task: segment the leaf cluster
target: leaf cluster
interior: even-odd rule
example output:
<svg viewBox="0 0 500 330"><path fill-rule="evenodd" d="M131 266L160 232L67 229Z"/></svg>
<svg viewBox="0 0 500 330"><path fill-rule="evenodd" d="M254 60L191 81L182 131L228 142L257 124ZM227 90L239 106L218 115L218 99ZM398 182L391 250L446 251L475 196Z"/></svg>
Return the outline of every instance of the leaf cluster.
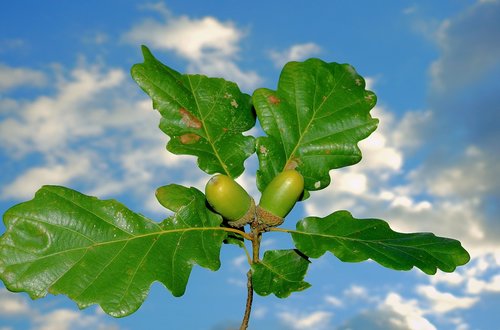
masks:
<svg viewBox="0 0 500 330"><path fill-rule="evenodd" d="M223 218L210 208L203 193L194 188L171 184L158 188L156 195L159 202L175 214L160 222L155 222L130 210L115 200L100 200L61 186L43 186L32 200L14 206L3 215L7 231L0 237L0 277L10 291L27 291L32 298L40 298L49 293L67 295L82 308L98 303L108 314L119 317L133 313L141 306L153 282L160 282L177 297L184 294L193 264L216 271L220 266L220 251L224 243L236 244L244 249L249 259L252 290L261 295L273 294L282 299L311 285L304 280L310 260L329 252L345 262L358 262L370 259L385 267L407 271L415 266L427 274L435 274L438 268L447 273L468 262L470 256L458 241L425 233L400 233L393 231L385 221L378 219L356 219L347 211L337 211L323 218L309 217L299 220L295 229L269 228L291 236L294 246L289 250L266 250L261 260L259 253L260 236L266 232L253 228L249 232L227 226ZM376 94L365 89L365 80L349 64L327 63L318 59L288 63L284 67L276 90L259 88L251 96L242 92L235 83L222 79L193 74L181 74L158 61L147 48L143 47L144 62L133 66L131 72L135 81L152 99L154 108L161 114L159 127L169 138L167 150L175 154L186 154L196 156L199 168L209 174L222 173L234 179L243 173L245 160L254 153L258 155L259 167L256 174L256 185L261 192L276 175L287 169L294 169L301 173L305 182L304 200L313 192L330 185L330 170L355 164L362 159L357 143L367 137L377 128L378 120L369 115L376 102ZM255 127L257 118L263 131L263 136L254 137L245 132ZM244 241L252 242L252 253L248 252Z"/></svg>

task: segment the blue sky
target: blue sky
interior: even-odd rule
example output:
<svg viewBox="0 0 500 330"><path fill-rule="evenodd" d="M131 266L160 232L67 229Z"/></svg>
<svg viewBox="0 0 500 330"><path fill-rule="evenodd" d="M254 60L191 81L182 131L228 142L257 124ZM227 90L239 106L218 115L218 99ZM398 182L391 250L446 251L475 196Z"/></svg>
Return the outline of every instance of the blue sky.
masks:
<svg viewBox="0 0 500 330"><path fill-rule="evenodd" d="M471 254L472 262L453 273L427 276L417 270L398 272L385 269L375 263L343 264L330 255L314 260L305 279L313 286L284 300L272 296L255 298L250 329L435 329L484 330L495 329L500 321L500 219L499 215L500 177L498 141L500 137L500 2L492 0L424 1L255 1L237 4L233 1L89 1L12 1L2 6L0 21L0 212L31 197L42 184L61 184L101 198L114 198L157 221L167 215L153 197L156 187L174 182L202 189L209 176L198 170L192 157L171 155L164 149L168 138L157 128L159 116L151 107L151 102L130 78L129 68L141 60L140 44L146 44L161 61L181 72L202 73L235 81L248 94L258 87L275 88L283 63L315 56L327 61L353 64L379 98L372 115L381 119L379 129L360 145L365 156L359 165L331 172L333 185L314 194L288 216L286 226L293 227L295 221L307 215L324 216L338 209L349 209L356 218L373 217L387 220L398 231L427 231L461 240ZM246 261L242 250L232 246L222 248L222 268L215 273L195 266L185 296L177 298L155 283L145 304L135 314L118 320L108 316L94 306L80 312L65 296L50 296L33 302L25 294L13 294L0 287L0 330L35 329L230 329L238 326L244 309ZM253 156L239 181L258 199L254 181L256 161ZM271 233L263 242L264 249L291 248L289 239Z"/></svg>

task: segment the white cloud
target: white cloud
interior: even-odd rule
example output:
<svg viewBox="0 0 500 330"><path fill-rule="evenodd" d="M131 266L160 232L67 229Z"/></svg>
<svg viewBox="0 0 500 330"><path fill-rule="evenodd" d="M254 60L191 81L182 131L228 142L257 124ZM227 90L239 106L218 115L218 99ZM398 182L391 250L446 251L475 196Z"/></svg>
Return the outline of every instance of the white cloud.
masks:
<svg viewBox="0 0 500 330"><path fill-rule="evenodd" d="M340 191L347 192L351 193L355 195L359 195L367 192L367 178L365 174L355 172L351 172L344 172L340 173L336 176L335 185L336 189Z"/></svg>
<svg viewBox="0 0 500 330"><path fill-rule="evenodd" d="M473 278L468 280L467 285L467 292L471 293L472 294L479 294L485 292L493 292L500 293L500 275L493 275L489 281L480 280Z"/></svg>
<svg viewBox="0 0 500 330"><path fill-rule="evenodd" d="M20 295L12 293L3 288L0 288L0 315L7 317L15 317L29 315L30 313L30 307L26 300L21 297Z"/></svg>
<svg viewBox="0 0 500 330"><path fill-rule="evenodd" d="M358 299L364 299L368 297L369 297L368 290L364 287L359 285L353 284L350 287L344 290L343 294L348 297Z"/></svg>
<svg viewBox="0 0 500 330"><path fill-rule="evenodd" d="M192 171L196 166L194 157L173 155L164 149L169 138L157 128L160 115L152 109L151 101L144 96L137 87L125 79L125 71L118 69L106 69L100 64L90 64L82 62L67 74L63 68L56 78L57 84L53 94L40 95L35 98L15 101L16 105L5 109L5 118L0 124L1 148L11 156L11 160L22 164L25 158L37 155L37 160L29 167L21 166L15 177L5 176L0 193L0 198L28 199L42 184L59 184L74 186L85 193L101 197L114 196L126 192L144 203L145 209L156 214L166 214L154 197L154 189L160 185L170 183L173 173L185 172L187 185L197 184L206 175L200 171Z"/></svg>
<svg viewBox="0 0 500 330"><path fill-rule="evenodd" d="M257 88L262 80L260 76L254 71L244 71L235 62L224 57L219 57L209 55L211 56L205 56L198 61L192 62L188 65L187 71L196 74L204 74L210 77L219 77L221 76L231 81L236 82L241 90L248 93L252 93L253 89Z"/></svg>
<svg viewBox="0 0 500 330"><path fill-rule="evenodd" d="M483 198L489 194L494 196L500 189L500 173L494 156L487 150L471 145L461 150L461 155L455 157L452 165L447 161L436 161L432 159L409 170L405 164L405 158L426 143L434 143L425 141L428 123L434 118L429 111L415 111L406 113L402 118L398 119L383 107L376 107L373 111L375 117L380 118L380 125L378 130L359 145L363 153L363 160L354 166L331 171L332 183L326 189L312 193L312 197L303 204L308 215L325 216L338 209L348 209L357 218L375 217L387 220L394 230L406 232L433 232L437 235L459 239L468 250L474 255L479 255L498 246L498 236L500 228L489 220L492 215L485 213ZM408 138L413 142L407 143L403 141ZM456 225L459 220L460 226Z"/></svg>
<svg viewBox="0 0 500 330"><path fill-rule="evenodd" d="M68 156L65 163L48 164L45 166L31 168L17 177L10 183L6 184L0 191L0 198L5 199L11 198L18 199L24 199L31 198L35 191L43 185L63 185L77 178L84 176L90 170L90 161L80 155L78 156L73 154Z"/></svg>
<svg viewBox="0 0 500 330"><path fill-rule="evenodd" d="M310 43L295 44L284 50L280 51L274 50L270 51L270 56L274 63L276 67L280 68L284 66L287 62L304 60L320 53L322 47L312 42L308 42Z"/></svg>
<svg viewBox="0 0 500 330"><path fill-rule="evenodd" d="M311 313L304 313L282 312L278 314L278 316L282 323L289 327L291 329L299 330L308 329L314 329L318 330L327 328L329 323L332 316L332 313L325 311L316 311Z"/></svg>
<svg viewBox="0 0 500 330"><path fill-rule="evenodd" d="M358 329L391 330L434 330L438 328L426 317L426 310L422 307L417 299L406 299L396 292L390 291L383 297L377 296L370 292L368 303L364 305L362 310L346 321L341 326L335 329L343 330Z"/></svg>
<svg viewBox="0 0 500 330"><path fill-rule="evenodd" d="M12 89L17 87L28 86L34 86L39 87L44 86L47 82L47 77L43 72L35 70L28 68L24 68L20 67L18 68L10 67L1 63L0 64L0 91L5 90Z"/></svg>
<svg viewBox="0 0 500 330"><path fill-rule="evenodd" d="M85 312L78 310L72 310L64 308L54 308L49 312L39 310L32 302L19 293L12 293L0 287L0 315L4 320L14 318L23 317L23 320L31 324L31 329L36 330L82 330L86 329L107 330L119 330L118 326L104 320L105 316L101 309L97 308L92 311Z"/></svg>
<svg viewBox="0 0 500 330"><path fill-rule="evenodd" d="M233 266L237 269L241 270L245 270L248 268L247 265L247 260L248 260L246 255L240 255L242 256L235 257L231 262Z"/></svg>
<svg viewBox="0 0 500 330"><path fill-rule="evenodd" d="M433 119L433 115L432 111L427 110L425 111L412 111L406 112L402 118L397 123L395 128L390 124L388 126L391 130L384 133L389 136L390 144L397 149L402 149L407 153L411 152L420 147L425 143L428 128L430 123ZM390 120L390 123L396 121L389 113L381 120Z"/></svg>
<svg viewBox="0 0 500 330"><path fill-rule="evenodd" d="M404 8L403 11L404 14L408 15L413 14L418 11L418 7L416 5L412 5L412 6Z"/></svg>
<svg viewBox="0 0 500 330"><path fill-rule="evenodd" d="M432 313L440 314L441 313L447 313L454 310L459 309L468 309L475 305L479 301L479 297L458 297L448 292L441 292L437 290L434 286L428 285L419 285L416 289L417 293L429 301L431 307Z"/></svg>
<svg viewBox="0 0 500 330"><path fill-rule="evenodd" d="M443 273L439 272L434 276L429 278L431 284L436 285L442 284L457 288L458 287L462 289L465 294L471 295L474 297L479 296L485 293L496 293L500 292L500 275L498 275L500 268L500 249L498 249L494 252L485 252L482 250L475 254L471 262L453 273Z"/></svg>
<svg viewBox="0 0 500 330"><path fill-rule="evenodd" d="M104 95L114 88L120 85L125 80L125 73L118 69L112 69L105 72L98 66L78 67L71 72L71 81L63 80L58 84L56 97L40 96L36 100L24 104L23 108L14 113L0 124L0 138L3 142L3 147L14 150L21 154L34 151L45 152L53 152L65 147L68 143L75 139L102 134L104 126L100 122L106 122L108 114L104 108L106 103ZM104 104L100 105L93 100L103 100Z"/></svg>
<svg viewBox="0 0 500 330"><path fill-rule="evenodd" d="M391 189L382 189L389 186L388 180L399 174L404 163L404 146L397 146L394 141L396 137L393 132L397 130L398 124L390 112L382 107L376 107L372 112L373 116L380 119L379 129L367 138L358 144L363 154L363 160L358 164L329 172L332 180L330 186L323 190L312 193L312 197L305 203L306 212L310 215L324 216L336 210L347 209L356 213L363 211L364 207L360 200L368 200L372 202L380 200L385 201L396 198L396 194L390 195Z"/></svg>
<svg viewBox="0 0 500 330"><path fill-rule="evenodd" d="M100 45L104 44L108 42L110 38L106 33L102 32L95 32L87 34L83 38L83 42L89 44Z"/></svg>
<svg viewBox="0 0 500 330"><path fill-rule="evenodd" d="M195 73L200 73L212 76L222 76L237 83L244 89L256 88L261 79L258 74L253 71L243 71L236 63L238 53L240 49L239 44L245 33L230 22L222 22L214 17L193 18L186 16L174 16L164 5L146 6L146 9L153 9L164 16L164 21L160 22L152 19L148 19L137 25L124 35L124 39L130 43L136 44L143 43L154 48L172 51L189 62L188 71Z"/></svg>
<svg viewBox="0 0 500 330"><path fill-rule="evenodd" d="M243 277L239 276L241 277L236 278L232 277L228 278L227 281L228 284L233 285L240 288L245 288L247 287L247 283L244 279L243 281Z"/></svg>
<svg viewBox="0 0 500 330"><path fill-rule="evenodd" d="M46 314L41 314L34 318L35 330L76 330L80 329L113 330L119 329L116 325L103 324L99 314L91 315L87 315L81 312L67 309L57 309Z"/></svg>
<svg viewBox="0 0 500 330"><path fill-rule="evenodd" d="M452 164L445 164L448 166L426 166L410 174L415 177L415 181L422 183L427 191L433 195L443 197L448 197L455 196L467 198L471 198L484 195L500 188L500 169L494 159L491 159L489 150L481 150L478 146L471 145L466 148L461 156Z"/></svg>
<svg viewBox="0 0 500 330"><path fill-rule="evenodd" d="M442 53L441 57L432 64L431 69L433 88L441 91L446 90L452 90L457 87L463 86L482 77L490 70L499 65L500 52L499 23L500 3L496 1L480 1L456 17L443 21L436 35L436 41Z"/></svg>
<svg viewBox="0 0 500 330"><path fill-rule="evenodd" d="M429 277L430 282L434 285L438 284L439 283L445 283L450 286L454 286L455 287L464 283L465 279L461 271L456 271L452 273L447 273L440 271L439 271L433 276Z"/></svg>
<svg viewBox="0 0 500 330"><path fill-rule="evenodd" d="M388 294L383 302L380 306L381 309L390 309L396 314L400 316L400 318L394 318L391 320L394 326L404 329L434 330L437 328L424 316L425 312L419 305L418 301L414 299L406 300L398 294L393 292Z"/></svg>
<svg viewBox="0 0 500 330"><path fill-rule="evenodd" d="M165 22L160 22L150 19L144 21L140 24L133 27L125 36L126 40L132 43L136 43L145 42L153 47L157 48L170 50L187 59L194 61L200 61L206 54L214 53L220 56L234 56L239 50L238 43L243 35L241 31L237 29L232 22L221 22L215 18L210 16L204 17L200 19L191 18L187 16L174 16L165 6L157 7L152 8L164 15Z"/></svg>
<svg viewBox="0 0 500 330"><path fill-rule="evenodd" d="M337 307L342 307L344 304L342 300L336 297L331 295L328 295L324 297L325 302L332 306Z"/></svg>
<svg viewBox="0 0 500 330"><path fill-rule="evenodd" d="M261 319L262 319L268 314L268 310L266 307L260 306L253 306L252 309L252 318Z"/></svg>
<svg viewBox="0 0 500 330"><path fill-rule="evenodd" d="M151 20L144 21L141 25L136 26L127 34L127 38L134 43L145 42L156 48L172 50L176 52L181 56L190 60L197 61L201 60L206 53L213 52L220 56L231 56L238 51L237 44L241 37L241 32L231 23L222 23L212 17L205 17L201 19L192 19L186 16L174 17L166 17L168 23L162 23Z"/></svg>

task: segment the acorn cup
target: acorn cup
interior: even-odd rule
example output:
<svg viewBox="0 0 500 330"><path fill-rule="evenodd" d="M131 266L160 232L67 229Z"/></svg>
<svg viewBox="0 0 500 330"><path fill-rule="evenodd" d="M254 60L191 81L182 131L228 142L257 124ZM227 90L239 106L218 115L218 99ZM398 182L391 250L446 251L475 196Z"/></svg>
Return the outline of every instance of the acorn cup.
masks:
<svg viewBox="0 0 500 330"><path fill-rule="evenodd" d="M239 228L255 220L256 207L253 198L234 180L230 177L222 174L215 174L207 183L205 189L205 194L208 202L216 212L223 216L227 220L229 225L233 227Z"/></svg>
<svg viewBox="0 0 500 330"><path fill-rule="evenodd" d="M286 216L292 209L304 190L304 180L302 175L296 170L285 170L277 175L264 190L256 210L259 223L269 227L275 227L282 224Z"/></svg>

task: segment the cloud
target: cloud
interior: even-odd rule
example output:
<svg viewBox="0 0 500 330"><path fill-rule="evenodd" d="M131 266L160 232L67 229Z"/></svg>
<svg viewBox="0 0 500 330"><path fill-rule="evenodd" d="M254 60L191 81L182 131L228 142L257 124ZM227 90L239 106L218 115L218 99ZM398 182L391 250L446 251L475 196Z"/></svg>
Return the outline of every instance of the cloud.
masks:
<svg viewBox="0 0 500 330"><path fill-rule="evenodd" d="M304 205L307 215L325 216L336 210L347 209L359 214L365 209L364 203L375 203L377 200L387 204L388 194L392 185L391 178L400 175L404 161L404 151L407 146L400 142L394 143L399 137L395 132L399 130L400 122L407 126L405 118L409 116L417 117L416 113L409 113L399 122L395 120L392 114L382 107L376 107L372 112L373 116L380 119L380 124L378 130L367 138L359 143L364 159L356 165L336 170L330 172L332 182L330 186L323 190L317 192L313 192L311 197ZM395 193L389 197L393 199L402 196Z"/></svg>
<svg viewBox="0 0 500 330"><path fill-rule="evenodd" d="M336 297L331 295L328 295L324 297L325 302L332 306L336 307L340 307L344 306L344 304L342 300Z"/></svg>
<svg viewBox="0 0 500 330"><path fill-rule="evenodd" d="M500 3L496 1L480 1L456 17L443 21L435 37L441 52L440 58L431 65L432 87L441 90L452 90L478 80L492 70L499 69L500 59L500 22L498 18L500 14Z"/></svg>
<svg viewBox="0 0 500 330"><path fill-rule="evenodd" d="M457 297L449 293L444 293L439 291L432 286L426 285L419 285L416 291L427 300L430 306L423 306L421 300L412 298L410 299L405 298L396 292L388 292L385 297L381 300L376 309L372 312L363 312L348 322L353 329L353 322L359 323L363 321L369 324L373 321L379 328L396 329L422 329L433 330L438 328L430 321L429 316L438 315L443 319L443 313L447 313L459 309L470 309L478 300L478 298L466 297ZM445 322L451 322L451 318L443 321Z"/></svg>
<svg viewBox="0 0 500 330"><path fill-rule="evenodd" d="M57 151L76 139L102 134L104 127L96 124L100 122L106 122L106 102L106 94L123 82L126 74L120 69L112 69L102 72L101 66L93 66L81 66L71 71L71 80L60 77L55 97L41 96L34 100L22 105L22 109L10 114L8 118L0 123L0 137L3 142L3 146L20 154L36 151L40 152ZM89 112L87 108L95 108ZM101 104L94 101L99 100Z"/></svg>
<svg viewBox="0 0 500 330"><path fill-rule="evenodd" d="M322 47L312 42L308 42L310 43L295 44L286 49L281 51L273 50L269 52L269 54L274 63L276 67L280 68L284 66L287 62L304 60L320 53Z"/></svg>
<svg viewBox="0 0 500 330"><path fill-rule="evenodd" d="M500 170L488 152L474 145L469 145L457 159L451 164L445 164L448 166L438 166L442 164L428 164L410 174L414 180L422 184L421 189L425 189L430 194L441 197L449 197L453 196L471 199L477 196L482 196L486 194L495 193L500 191Z"/></svg>
<svg viewBox="0 0 500 330"><path fill-rule="evenodd" d="M406 300L396 293L389 293L386 297L384 301L380 306L381 310L388 309L399 316L399 318L394 318L390 319L390 323L402 329L436 330L436 328L428 319L424 317L425 313L419 305L418 301L414 299Z"/></svg>
<svg viewBox="0 0 500 330"><path fill-rule="evenodd" d="M403 316L390 310L384 310L378 309L376 310L367 310L360 313L349 319L335 329L340 330L368 329L373 330L422 330L420 329L433 330L437 328L425 324L425 321L420 324L416 324L419 326L428 326L425 328L411 328L408 324L406 318Z"/></svg>
<svg viewBox="0 0 500 330"><path fill-rule="evenodd" d="M91 315L84 314L80 311L76 311L67 309L57 309L45 314L36 316L33 321L35 330L82 330L86 329L107 330L117 330L118 326L104 323L101 319L102 316L98 313Z"/></svg>
<svg viewBox="0 0 500 330"><path fill-rule="evenodd" d="M5 185L2 189L0 194L0 198L5 199L9 198L20 199L26 199L32 197L34 192L43 185L54 184L59 185L63 185L77 178L84 176L90 169L90 161L80 156L74 155L70 155L65 159L65 163L46 164L45 166L35 167L29 168L28 170L17 177L11 182Z"/></svg>
<svg viewBox="0 0 500 330"><path fill-rule="evenodd" d="M0 199L29 199L42 184L61 184L77 188L85 193L101 197L125 195L143 203L145 209L155 214L166 214L154 197L154 189L161 184L170 182L173 176L186 177L186 185L198 185L206 175L200 171L192 172L196 166L194 157L173 155L164 149L169 138L157 128L160 115L152 109L151 102L127 79L124 70L113 68L105 68L103 64L92 64L82 60L76 67L68 71L62 68L55 79L57 83L54 92L36 95L32 98L12 100L16 105L5 109L5 118L0 124L1 151L9 156L9 161L18 169L11 174L5 173L0 191Z"/></svg>
<svg viewBox="0 0 500 330"><path fill-rule="evenodd" d="M458 269L453 273L445 273L439 272L434 276L429 278L429 282L434 286L443 285L450 288L460 288L464 294L470 295L472 297L478 297L483 294L494 293L500 293L500 275L498 275L500 271L500 248L495 252L491 252L478 255L467 265Z"/></svg>
<svg viewBox="0 0 500 330"><path fill-rule="evenodd" d="M358 285L352 284L349 288L345 289L343 293L346 297L358 299L364 299L369 297L368 291L365 287Z"/></svg>
<svg viewBox="0 0 500 330"><path fill-rule="evenodd" d="M327 328L329 323L332 316L332 313L325 311L315 311L311 313L302 313L282 312L278 314L278 316L282 323L287 326L291 329L299 330L306 329L316 329L318 330Z"/></svg>
<svg viewBox="0 0 500 330"><path fill-rule="evenodd" d="M165 22L159 22L152 19L148 19L135 26L125 35L125 39L132 43L146 42L153 47L157 48L170 50L175 52L182 57L194 61L198 61L208 54L216 54L219 56L234 56L239 50L238 43L244 34L235 27L234 23L230 22L223 23L213 17L209 16L197 19L186 16L176 16L162 4L155 4L157 5L144 7L144 9L150 9L156 11L164 16Z"/></svg>
<svg viewBox="0 0 500 330"><path fill-rule="evenodd" d="M104 320L104 314L101 310L96 308L93 312L84 312L77 310L72 310L65 308L55 308L48 312L42 311L34 306L30 301L20 294L10 292L3 288L0 288L0 315L3 320L23 318L23 321L28 322L33 330L74 330L83 329L112 330L119 330L118 326Z"/></svg>
<svg viewBox="0 0 500 330"><path fill-rule="evenodd" d="M188 71L194 73L200 73L212 76L222 76L237 83L244 89L256 88L261 79L255 71L244 71L236 64L237 56L240 50L239 44L245 33L232 22L222 22L211 16L200 18L193 18L186 16L175 16L162 4L152 5L144 8L154 10L163 16L163 22L152 19L147 19L131 28L123 37L126 42L134 44L143 43L155 48L172 51L189 62Z"/></svg>
<svg viewBox="0 0 500 330"><path fill-rule="evenodd" d="M0 91L3 91L24 86L29 86L40 87L44 86L47 82L47 78L45 74L40 71L22 67L16 68L5 65L0 62Z"/></svg>
<svg viewBox="0 0 500 330"><path fill-rule="evenodd" d="M417 293L418 293L423 297L428 300L431 306L432 312L437 314L442 313L447 313L454 310L459 309L468 309L475 305L479 301L479 297L458 297L448 292L442 292L437 289L431 285L421 285L416 288Z"/></svg>
<svg viewBox="0 0 500 330"><path fill-rule="evenodd" d="M432 158L422 163L406 163L417 151L426 148L433 148L434 140L428 129L429 124L435 117L429 110L408 112L401 118L397 119L384 107L376 107L373 111L374 116L380 118L380 125L377 131L359 144L363 154L363 160L354 166L331 171L332 184L325 189L311 194L311 198L304 203L306 215L325 216L336 210L345 209L350 210L356 218L374 217L387 220L394 230L406 232L430 231L440 236L450 237L461 240L465 247L476 257L497 249L500 228L493 220L497 209L493 206L500 190L500 174L496 155L477 145L469 145L457 151L447 158ZM411 142L404 142L408 137ZM459 220L460 226L456 225Z"/></svg>
<svg viewBox="0 0 500 330"><path fill-rule="evenodd" d="M30 314L30 307L26 300L19 295L14 294L10 292L3 288L0 288L0 315L4 317L16 317L28 315Z"/></svg>
<svg viewBox="0 0 500 330"><path fill-rule="evenodd" d="M9 52L13 50L21 50L26 49L28 48L28 44L25 39L17 38L12 38L10 39L1 39L0 42L0 53L4 53Z"/></svg>
<svg viewBox="0 0 500 330"><path fill-rule="evenodd" d="M396 292L388 292L383 298L370 293L370 298L369 303L364 306L364 310L345 321L335 329L339 330L360 329L389 330L411 330L415 329L424 330L433 330L438 329L425 317L425 310L419 304L418 300L414 299L406 299Z"/></svg>

